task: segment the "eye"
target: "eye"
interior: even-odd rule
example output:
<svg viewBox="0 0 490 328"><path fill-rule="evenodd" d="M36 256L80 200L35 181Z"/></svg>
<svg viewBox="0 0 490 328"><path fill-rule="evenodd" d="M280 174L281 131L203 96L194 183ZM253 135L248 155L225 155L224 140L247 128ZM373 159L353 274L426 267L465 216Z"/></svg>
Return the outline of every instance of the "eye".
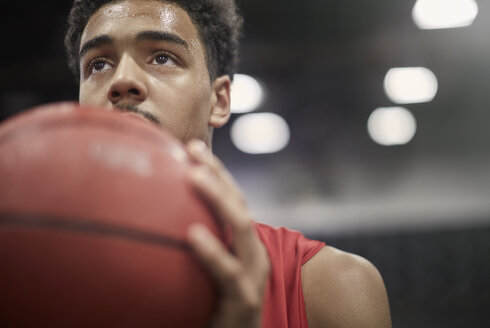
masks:
<svg viewBox="0 0 490 328"><path fill-rule="evenodd" d="M162 65L163 64L167 63L169 59L169 57L165 55L158 55L154 60L155 63L158 64Z"/></svg>
<svg viewBox="0 0 490 328"><path fill-rule="evenodd" d="M152 64L157 65L174 65L175 63L175 62L171 57L171 56L164 54L159 54L155 56L152 62Z"/></svg>
<svg viewBox="0 0 490 328"><path fill-rule="evenodd" d="M111 68L109 64L106 61L102 60L95 60L97 61L93 61L89 67L89 74L105 71Z"/></svg>

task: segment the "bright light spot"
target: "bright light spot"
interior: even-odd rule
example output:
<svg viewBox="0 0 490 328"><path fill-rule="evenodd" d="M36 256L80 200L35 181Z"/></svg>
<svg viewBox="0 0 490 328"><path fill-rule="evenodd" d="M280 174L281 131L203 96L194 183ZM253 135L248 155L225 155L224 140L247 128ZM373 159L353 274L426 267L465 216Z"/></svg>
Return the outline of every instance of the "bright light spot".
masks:
<svg viewBox="0 0 490 328"><path fill-rule="evenodd" d="M370 116L368 120L368 131L372 139L379 144L387 146L408 144L416 133L416 120L410 111L402 107L382 107L376 109Z"/></svg>
<svg viewBox="0 0 490 328"><path fill-rule="evenodd" d="M433 29L452 28L468 26L472 24L478 13L478 6L475 0L418 0L415 5L412 11L413 18L417 26L422 29Z"/></svg>
<svg viewBox="0 0 490 328"><path fill-rule="evenodd" d="M263 89L260 83L255 79L247 75L239 74L235 74L231 88L231 109L232 113L243 113L252 111L256 109L261 105L263 98L264 94Z"/></svg>
<svg viewBox="0 0 490 328"><path fill-rule="evenodd" d="M288 144L290 137L290 133L289 128L285 120L281 117L272 113L255 113L253 114L247 114L240 117L235 121L231 129L231 138L235 146L242 151L246 153L255 154L273 153L282 150Z"/></svg>
<svg viewBox="0 0 490 328"><path fill-rule="evenodd" d="M384 80L384 88L387 95L393 102L401 104L427 102L432 100L436 95L438 87L438 82L436 76L429 69L421 67L408 67L404 68L392 68L387 73Z"/></svg>

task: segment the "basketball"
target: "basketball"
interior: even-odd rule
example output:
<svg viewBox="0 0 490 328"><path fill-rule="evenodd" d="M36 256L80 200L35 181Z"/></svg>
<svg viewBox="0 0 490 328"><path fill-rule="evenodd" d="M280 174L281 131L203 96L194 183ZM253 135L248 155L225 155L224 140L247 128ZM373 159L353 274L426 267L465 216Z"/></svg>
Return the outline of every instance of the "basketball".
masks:
<svg viewBox="0 0 490 328"><path fill-rule="evenodd" d="M195 222L205 224L217 236L223 240L222 230L186 179L186 173L192 164L180 142L155 125L133 116L114 111L80 106L73 103L59 103L34 108L0 124L0 282L0 327L205 327L214 310L217 294L211 278L193 255L185 240L188 227Z"/></svg>

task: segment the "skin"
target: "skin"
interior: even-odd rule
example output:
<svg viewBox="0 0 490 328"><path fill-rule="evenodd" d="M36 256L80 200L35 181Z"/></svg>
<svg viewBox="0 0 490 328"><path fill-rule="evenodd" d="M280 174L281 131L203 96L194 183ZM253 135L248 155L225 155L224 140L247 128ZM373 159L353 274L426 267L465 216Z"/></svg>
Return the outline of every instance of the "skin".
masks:
<svg viewBox="0 0 490 328"><path fill-rule="evenodd" d="M187 151L195 164L188 177L198 193L221 222L232 229L233 235L232 253L203 225L192 225L188 233L188 240L195 253L215 279L221 291L220 303L211 327L260 328L264 288L270 269L267 252L255 233L252 220L240 190L226 168L211 152L212 131L226 124L230 115L230 78L222 75L212 82L206 65L205 48L194 25L185 11L176 5L157 1L127 0L102 7L91 17L82 35L82 47L79 103L102 106L110 110L117 109L152 120L169 131L186 144ZM391 327L388 303L383 282L375 267L360 257L326 247L302 267L303 290L309 327Z"/></svg>
<svg viewBox="0 0 490 328"><path fill-rule="evenodd" d="M80 63L81 74L79 99L81 103L88 103L109 108L120 107L135 107L141 112L150 114L158 120L160 125L168 130L185 143L194 138L203 140L210 146L213 128L220 127L226 123L230 114L229 108L230 80L227 76L220 77L211 83L206 64L205 49L194 26L186 12L178 6L154 1L125 1L103 7L91 17L82 35L81 46L83 53ZM172 40L136 39L137 35L147 31L167 33L184 41L186 46ZM112 38L111 42L83 51L91 41L106 36Z"/></svg>
<svg viewBox="0 0 490 328"><path fill-rule="evenodd" d="M336 328L388 328L392 326L388 299L385 287L381 276L375 267L365 259L359 256L341 251L332 247L326 246L302 267L302 285L309 328L323 327Z"/></svg>

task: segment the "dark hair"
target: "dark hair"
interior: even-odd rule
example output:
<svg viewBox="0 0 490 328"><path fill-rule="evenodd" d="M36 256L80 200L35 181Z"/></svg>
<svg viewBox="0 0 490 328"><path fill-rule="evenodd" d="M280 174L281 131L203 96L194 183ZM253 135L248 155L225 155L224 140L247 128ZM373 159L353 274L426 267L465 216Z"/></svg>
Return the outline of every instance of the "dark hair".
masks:
<svg viewBox="0 0 490 328"><path fill-rule="evenodd" d="M229 75L232 79L237 61L238 51L238 40L240 36L243 21L235 4L235 0L152 0L170 3L174 3L186 11L195 25L206 48L207 67L212 81L220 75ZM75 0L68 17L68 26L65 37L65 46L70 67L78 79L80 77L79 56L81 37L89 19L98 9L107 4L120 2L124 0Z"/></svg>

